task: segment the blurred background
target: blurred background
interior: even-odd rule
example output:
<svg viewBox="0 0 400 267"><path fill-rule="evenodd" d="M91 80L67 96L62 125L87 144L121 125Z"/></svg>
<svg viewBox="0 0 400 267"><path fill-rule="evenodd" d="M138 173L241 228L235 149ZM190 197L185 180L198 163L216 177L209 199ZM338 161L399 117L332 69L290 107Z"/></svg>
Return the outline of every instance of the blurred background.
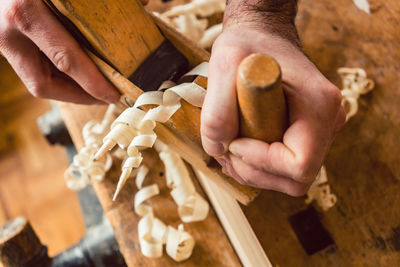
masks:
<svg viewBox="0 0 400 267"><path fill-rule="evenodd" d="M39 129L37 122L37 118L51 110L50 100L34 98L27 90L4 58L0 55L0 88L1 92L0 99L0 226L18 216L24 216L30 221L43 244L47 244L49 251L49 256L53 256L75 244L85 235L85 227L77 194L66 187L63 177L65 169L69 166L65 147L58 145L50 145ZM170 1L152 0L147 8L161 12L166 10L172 5L187 3L191 0L178 0Z"/></svg>
<svg viewBox="0 0 400 267"><path fill-rule="evenodd" d="M8 221L18 216L24 216L30 221L43 243L48 245L50 256L57 254L74 244L84 235L85 229L77 196L75 192L68 189L65 184L63 177L63 173L68 166L66 149L58 145L53 146L49 144L39 129L36 119L51 109L50 101L34 98L26 89L4 58L0 56L0 86L1 90L0 103L0 225L4 225Z"/></svg>

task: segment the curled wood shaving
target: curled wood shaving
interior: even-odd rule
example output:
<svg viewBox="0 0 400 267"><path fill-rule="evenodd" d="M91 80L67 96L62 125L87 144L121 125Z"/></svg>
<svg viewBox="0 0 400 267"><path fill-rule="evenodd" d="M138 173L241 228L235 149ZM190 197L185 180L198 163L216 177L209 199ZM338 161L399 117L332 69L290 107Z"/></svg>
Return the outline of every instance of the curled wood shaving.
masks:
<svg viewBox="0 0 400 267"><path fill-rule="evenodd" d="M154 216L152 207L144 202L149 199L159 194L159 187L155 184L143 187L143 183L149 171L146 165L141 165L143 159L141 150L152 147L156 143L161 159L165 162L167 186L172 189L171 194L178 207L178 213L183 222L192 222L202 220L207 216L209 209L208 202L200 195L196 191L184 162L178 155L169 150L167 146L159 141L154 131L157 122L164 123L182 106L179 100L183 99L189 103L198 107L203 105L205 94L205 89L194 83L185 83L177 85L169 80L160 85L159 91L143 93L137 100L133 107L127 109L121 113L111 125L111 131L103 138L103 143L93 158L99 159L109 150L118 144L120 148L125 148L127 152L122 167L122 173L118 183L114 198L116 198L129 177L131 177L133 170L137 169L136 176L136 185L139 190L134 197L134 205L135 213L142 217L138 225L139 241L143 255L150 257L161 257L163 244L166 244L167 254L175 260L180 261L187 259L191 255L195 243L193 237L180 226L178 230L170 226L166 226ZM208 63L202 63L185 75L199 75L207 77ZM158 105L146 112L139 108L146 105Z"/></svg>
<svg viewBox="0 0 400 267"><path fill-rule="evenodd" d="M162 19L166 23L182 34L190 40L196 43L203 48L210 48L218 36L222 31L222 24L214 25L208 29L208 21L204 18L214 14L224 12L225 6L225 0L195 0L190 3L183 5L175 6L162 14L155 13L155 15Z"/></svg>
<svg viewBox="0 0 400 267"><path fill-rule="evenodd" d="M178 230L168 225L167 239L166 244L166 248L167 254L177 262L183 261L187 259L191 256L195 243L193 237L188 233L183 230L183 225L179 225Z"/></svg>
<svg viewBox="0 0 400 267"><path fill-rule="evenodd" d="M138 224L138 232L141 251L144 256L152 258L157 258L162 256L163 244L166 244L167 254L176 261L181 261L190 257L194 248L195 242L192 236L188 233L183 231L183 226L179 226L178 230L170 226L167 227L163 222L154 216L152 207L144 203L147 200L159 194L159 190L158 185L154 184L149 186L141 188L135 195L134 202L135 211L138 215L143 217ZM143 177L137 179L143 180L147 173L148 169L147 168L139 168L138 176L142 173ZM138 188L141 187L141 182L136 182L139 184Z"/></svg>
<svg viewBox="0 0 400 267"><path fill-rule="evenodd" d="M152 212L152 207L144 203L146 200L159 194L159 189L157 185L153 184L154 185L147 186L139 190L136 194L134 198L134 206L136 214L140 216L144 216L149 213Z"/></svg>
<svg viewBox="0 0 400 267"><path fill-rule="evenodd" d="M122 173L118 183L116 191L114 195L114 201L130 176L132 169L139 167L143 159L140 150L152 147L157 137L153 130L157 122L164 123L181 107L180 99L184 99L189 103L198 107L202 106L206 92L204 88L194 83L184 83L174 86L173 82L166 82L159 88L166 91L148 92L143 93L137 100L134 106L125 110L121 114L111 125L111 130L104 139L103 145L95 155L95 159L98 159L117 144L121 147L127 147L127 152L128 156L122 167ZM207 77L207 73L208 63L204 62L185 75L201 75ZM139 108L150 104L159 106L146 112ZM166 86L172 86L167 89Z"/></svg>
<svg viewBox="0 0 400 267"><path fill-rule="evenodd" d="M219 12L224 12L225 8L225 0L195 0L187 4L175 6L163 14L166 17L175 17L181 15L188 14L192 14L197 15L202 17L206 17Z"/></svg>
<svg viewBox="0 0 400 267"><path fill-rule="evenodd" d="M166 250L168 255L173 259L178 262L188 259L191 255L195 244L194 238L188 233L184 231L183 225L179 225L177 230L171 226L166 226L162 221L155 217L151 211L141 219L138 224L138 228L139 242L142 254L147 257L154 258L162 257L163 245L166 244Z"/></svg>
<svg viewBox="0 0 400 267"><path fill-rule="evenodd" d="M195 42L199 41L203 36L206 30L208 25L208 21L205 19L198 19L195 14L185 14L172 19L172 23L175 27L176 30L181 33L190 40L191 40Z"/></svg>
<svg viewBox="0 0 400 267"><path fill-rule="evenodd" d="M211 48L213 44L219 35L222 33L223 27L222 23L221 23L211 27L206 30L201 38L198 42L198 45L203 48Z"/></svg>
<svg viewBox="0 0 400 267"><path fill-rule="evenodd" d="M368 14L371 14L370 7L368 0L353 0L354 3L357 7L358 8Z"/></svg>
<svg viewBox="0 0 400 267"><path fill-rule="evenodd" d="M339 68L337 73L341 76L343 89L341 90L342 96L342 104L344 107L347 114L346 121L348 120L356 114L358 110L358 98L362 95L367 93L374 89L375 84L373 80L368 78L366 73L363 69L359 68Z"/></svg>
<svg viewBox="0 0 400 267"><path fill-rule="evenodd" d="M152 258L157 258L162 256L163 252L163 245L165 241L167 230L167 228L163 222L156 218L154 216L152 213L149 213L139 220L138 227L139 242L142 254L147 257Z"/></svg>
<svg viewBox="0 0 400 267"><path fill-rule="evenodd" d="M65 172L64 177L68 188L75 190L80 190L87 186L90 182L92 178L100 181L104 179L106 172L111 168L112 162L111 155L107 154L98 161L93 161L93 156L102 144L102 140L109 129L111 123L115 118L115 114L117 111L116 105L110 105L105 114L104 118L101 123L94 121L90 121L86 123L82 130L82 134L85 144L85 145L73 159L73 162Z"/></svg>
<svg viewBox="0 0 400 267"><path fill-rule="evenodd" d="M137 170L136 179L136 185L138 189L142 189L142 185L144 181L144 180L147 175L149 171L148 167L146 165L142 164Z"/></svg>
<svg viewBox="0 0 400 267"><path fill-rule="evenodd" d="M166 170L167 187L172 188L171 195L178 207L178 213L182 221L187 223L204 220L207 216L209 211L209 204L201 195L197 193L188 171L183 161L179 156L179 155L169 149L165 146L163 146L163 150L159 150L159 155L165 166ZM156 150L160 146L155 146Z"/></svg>
<svg viewBox="0 0 400 267"><path fill-rule="evenodd" d="M162 256L163 244L166 244L166 250L168 255L176 261L183 261L191 256L195 243L193 237L188 233L184 231L181 224L177 230L171 226L166 227L164 223L154 216L152 208L143 202L159 194L158 186L155 184L142 188L142 184L149 170L145 165L141 165L138 170L136 180L136 184L139 190L136 194L134 200L135 211L138 215L143 217L139 222L138 227L139 241L142 254L147 257L156 258ZM195 191L194 186L191 182L188 172L182 160L178 157L167 157L172 164L165 164L167 181L175 180L175 183L167 182L168 186L172 188L179 188L184 192L176 192L174 198L180 198L180 195L183 194L183 203L189 211L183 211L183 214L190 217L187 221L181 216L182 220L187 222L200 220L201 216L203 220L208 212L208 203L200 196ZM201 205L201 200L205 202L205 207L196 208L191 202L198 202L197 206ZM191 194L187 197L185 192L187 187ZM164 154L167 146L163 144ZM182 211L178 212L181 215ZM204 209L206 211L204 216Z"/></svg>
<svg viewBox="0 0 400 267"><path fill-rule="evenodd" d="M305 203L308 204L315 200L318 206L322 208L325 212L336 204L337 198L333 193L331 193L326 170L325 166L322 166L320 171L316 179L309 189Z"/></svg>

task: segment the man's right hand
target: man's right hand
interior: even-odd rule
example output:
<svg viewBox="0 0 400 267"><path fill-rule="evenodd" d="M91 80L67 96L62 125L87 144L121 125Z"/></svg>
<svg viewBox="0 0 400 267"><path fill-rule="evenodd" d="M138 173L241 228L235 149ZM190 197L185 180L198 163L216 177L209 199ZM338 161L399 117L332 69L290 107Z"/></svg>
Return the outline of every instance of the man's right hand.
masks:
<svg viewBox="0 0 400 267"><path fill-rule="evenodd" d="M0 53L5 57L31 93L37 97L47 98L83 104L113 103L119 100L119 92L106 80L76 41L57 20L42 2L37 0L2 0L0 7Z"/></svg>

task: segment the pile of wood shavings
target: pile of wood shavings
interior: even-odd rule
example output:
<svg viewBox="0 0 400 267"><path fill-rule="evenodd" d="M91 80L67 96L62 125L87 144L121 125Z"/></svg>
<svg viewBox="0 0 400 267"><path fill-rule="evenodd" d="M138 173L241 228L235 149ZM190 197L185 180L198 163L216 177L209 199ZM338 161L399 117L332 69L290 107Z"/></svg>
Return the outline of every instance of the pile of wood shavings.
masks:
<svg viewBox="0 0 400 267"><path fill-rule="evenodd" d="M202 48L209 49L222 31L222 23L209 27L206 17L211 16L211 15L224 12L225 8L225 0L193 0L192 2L184 5L173 6L171 9L161 14L155 12L154 14L162 19L162 20L182 34L190 40L196 43Z"/></svg>
<svg viewBox="0 0 400 267"><path fill-rule="evenodd" d="M112 158L109 152L97 161L92 160L94 153L99 149L102 144L102 140L108 131L112 122L117 117L118 110L115 105L110 105L106 112L103 121L99 123L95 121L90 121L83 127L82 132L83 138L85 142L85 146L80 150L78 154L74 156L72 163L64 173L64 177L68 188L75 190L80 190L86 187L91 181L93 179L100 181L104 179L106 172L112 167Z"/></svg>
<svg viewBox="0 0 400 267"><path fill-rule="evenodd" d="M145 202L160 193L158 185L154 184L143 187L143 183L149 170L146 165L141 164L143 159L141 150L153 147L158 151L159 155L165 166L167 187L171 189L170 193L177 206L178 214L183 223L202 221L207 217L209 210L209 204L196 190L183 160L158 139L154 131L157 122L164 123L181 107L180 100L184 99L189 103L198 107L202 106L205 95L205 89L194 83L184 83L177 85L170 81L166 81L161 86L159 91L153 91L144 93L138 98L133 107L125 109L118 117L114 116L113 106L110 106L102 123L90 122L83 128L83 135L86 146L78 153L77 158L73 165L79 171L79 175L71 169L67 170L69 179L78 184L86 185L89 180L88 175L83 176L89 166L103 166L104 171L99 180L103 179L106 171L112 166L109 160L106 164L101 161L104 157L110 159L109 151L118 145L120 149L116 151L119 158L123 158L122 173L114 197L114 201L128 179L136 174L136 185L139 190L134 197L134 207L135 213L142 217L138 224L138 235L142 254L148 257L156 258L163 255L163 246L166 245L166 251L169 256L176 261L183 261L191 256L195 243L194 239L189 233L184 231L183 225L179 225L177 229L166 225L154 215L153 208ZM207 78L208 63L203 63L183 76L199 75ZM157 107L145 112L139 108L146 105L156 105ZM69 188L78 189L82 187L75 186Z"/></svg>

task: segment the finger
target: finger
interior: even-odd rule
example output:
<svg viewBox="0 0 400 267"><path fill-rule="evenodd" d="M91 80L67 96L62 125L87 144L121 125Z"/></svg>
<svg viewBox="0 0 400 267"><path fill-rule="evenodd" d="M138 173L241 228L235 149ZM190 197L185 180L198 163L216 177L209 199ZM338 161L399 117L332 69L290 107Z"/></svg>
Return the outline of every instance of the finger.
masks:
<svg viewBox="0 0 400 267"><path fill-rule="evenodd" d="M232 167L236 174L240 176L242 180L246 182L247 185L259 188L271 190L281 192L293 196L301 196L305 194L309 188L309 184L303 184L295 181L286 177L276 175L259 170L248 164L239 158L231 154L230 159Z"/></svg>
<svg viewBox="0 0 400 267"><path fill-rule="evenodd" d="M283 143L272 143L271 145L255 140L245 139L235 140L230 146L230 151L234 154L242 158L245 162L270 173L290 178L303 183L312 181L318 172L324 158L332 142L335 135L335 123L331 121L337 119L339 110L340 96L337 95L337 89L335 88L324 91L325 96L318 96L318 100L312 99L317 94L323 94L319 92L314 93L314 96L305 94L303 89L296 90L286 85L285 91L288 101L290 121L291 125L286 131L283 138ZM325 102L325 107L318 107L313 103L319 100ZM308 85L309 89L313 89L322 91L317 82L316 85ZM331 83L322 83L329 87Z"/></svg>
<svg viewBox="0 0 400 267"><path fill-rule="evenodd" d="M119 94L104 77L74 39L43 4L39 1L29 1L22 12L16 13L15 18L19 30L35 43L51 61L58 70L66 74L79 84L87 93L100 100L110 103L116 102L119 98Z"/></svg>
<svg viewBox="0 0 400 267"><path fill-rule="evenodd" d="M236 75L238 66L245 55L241 52L236 51L235 48L225 47L221 48L215 46L210 60L209 69L208 85L206 97L202 108L201 119L201 129L202 143L204 148L207 153L213 156L221 155L227 152L229 142L237 136L238 126L237 103L236 96Z"/></svg>
<svg viewBox="0 0 400 267"><path fill-rule="evenodd" d="M235 171L232 167L232 165L229 158L229 154L228 153L221 156L215 157L215 158L222 168L222 172L227 175L235 179L240 183L242 184L246 184L246 181L241 178Z"/></svg>
<svg viewBox="0 0 400 267"><path fill-rule="evenodd" d="M266 172L281 176L288 177L303 183L313 181L322 162L325 152L322 148L328 145L322 145L320 141L323 137L318 136L318 132L313 130L307 121L301 120L297 120L285 133L283 143L277 142L270 144L257 140L246 138L241 138L233 141L229 147L230 152L240 158L245 162Z"/></svg>
<svg viewBox="0 0 400 267"><path fill-rule="evenodd" d="M66 75L56 70L52 64L28 38L17 32L15 32L7 37L9 45L3 45L1 48L3 54L27 88L34 96L45 98L49 98L81 104L98 104L102 103L88 94L78 85Z"/></svg>

